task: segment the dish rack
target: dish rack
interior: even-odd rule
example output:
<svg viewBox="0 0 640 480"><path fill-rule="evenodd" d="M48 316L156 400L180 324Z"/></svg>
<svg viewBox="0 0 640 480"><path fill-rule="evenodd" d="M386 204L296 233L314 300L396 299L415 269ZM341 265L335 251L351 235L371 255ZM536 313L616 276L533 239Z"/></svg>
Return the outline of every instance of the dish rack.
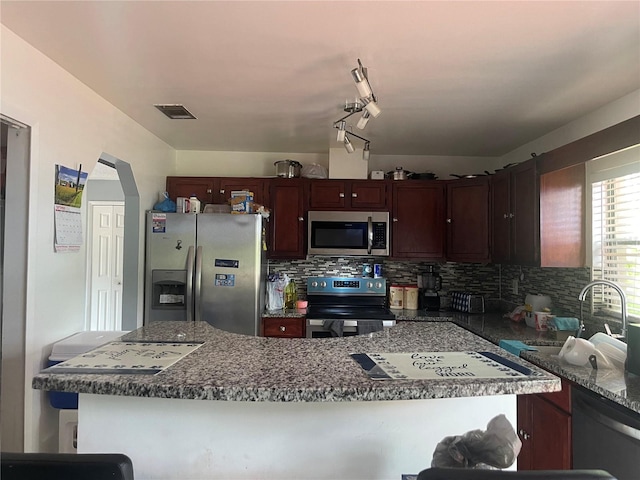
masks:
<svg viewBox="0 0 640 480"><path fill-rule="evenodd" d="M451 291L449 292L451 299L451 307L455 310L467 313L484 313L485 307L484 297L481 295L463 291Z"/></svg>

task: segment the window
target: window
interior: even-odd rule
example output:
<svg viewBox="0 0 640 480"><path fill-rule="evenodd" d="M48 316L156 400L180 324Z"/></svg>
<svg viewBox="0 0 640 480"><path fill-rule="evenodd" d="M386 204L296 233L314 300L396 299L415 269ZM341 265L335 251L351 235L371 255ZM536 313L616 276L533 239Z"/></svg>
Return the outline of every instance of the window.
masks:
<svg viewBox="0 0 640 480"><path fill-rule="evenodd" d="M625 292L627 299L627 309L629 316L640 317L640 145L617 152L587 162L588 196L591 207L591 236L590 262L593 280L602 279L617 283ZM621 309L619 296L613 289L606 287L594 287L592 294L593 310L605 313L620 313Z"/></svg>

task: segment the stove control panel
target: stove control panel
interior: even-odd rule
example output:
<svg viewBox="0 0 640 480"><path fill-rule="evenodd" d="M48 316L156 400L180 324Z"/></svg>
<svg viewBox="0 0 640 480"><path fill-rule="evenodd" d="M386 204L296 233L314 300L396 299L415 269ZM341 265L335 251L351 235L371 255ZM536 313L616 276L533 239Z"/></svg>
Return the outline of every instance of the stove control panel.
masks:
<svg viewBox="0 0 640 480"><path fill-rule="evenodd" d="M344 294L367 295L386 295L386 280L382 278L375 279L365 278L327 277L311 277L307 279L307 295L320 294L326 295L331 294L337 295Z"/></svg>

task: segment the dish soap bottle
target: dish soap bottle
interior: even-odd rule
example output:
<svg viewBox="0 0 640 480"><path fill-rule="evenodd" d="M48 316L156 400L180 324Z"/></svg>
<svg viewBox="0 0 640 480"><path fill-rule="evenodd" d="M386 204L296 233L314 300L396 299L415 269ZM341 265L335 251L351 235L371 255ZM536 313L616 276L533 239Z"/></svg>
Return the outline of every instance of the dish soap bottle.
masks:
<svg viewBox="0 0 640 480"><path fill-rule="evenodd" d="M196 213L194 214L200 213L201 202L200 202L195 194L191 194L189 201L190 213Z"/></svg>
<svg viewBox="0 0 640 480"><path fill-rule="evenodd" d="M285 300L285 309L294 309L296 305L297 299L297 291L296 286L294 280L291 279L285 288L284 294Z"/></svg>

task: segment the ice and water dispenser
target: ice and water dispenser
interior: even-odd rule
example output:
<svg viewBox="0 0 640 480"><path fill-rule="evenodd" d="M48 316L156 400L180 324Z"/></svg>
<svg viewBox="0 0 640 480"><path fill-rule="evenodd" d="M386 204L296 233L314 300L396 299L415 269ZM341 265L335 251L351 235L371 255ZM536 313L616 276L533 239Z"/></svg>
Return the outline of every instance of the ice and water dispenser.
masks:
<svg viewBox="0 0 640 480"><path fill-rule="evenodd" d="M188 291L187 290L187 270L153 270L151 277L152 284L151 291L151 297L150 320L154 321L161 320L169 321L172 320L186 320Z"/></svg>

